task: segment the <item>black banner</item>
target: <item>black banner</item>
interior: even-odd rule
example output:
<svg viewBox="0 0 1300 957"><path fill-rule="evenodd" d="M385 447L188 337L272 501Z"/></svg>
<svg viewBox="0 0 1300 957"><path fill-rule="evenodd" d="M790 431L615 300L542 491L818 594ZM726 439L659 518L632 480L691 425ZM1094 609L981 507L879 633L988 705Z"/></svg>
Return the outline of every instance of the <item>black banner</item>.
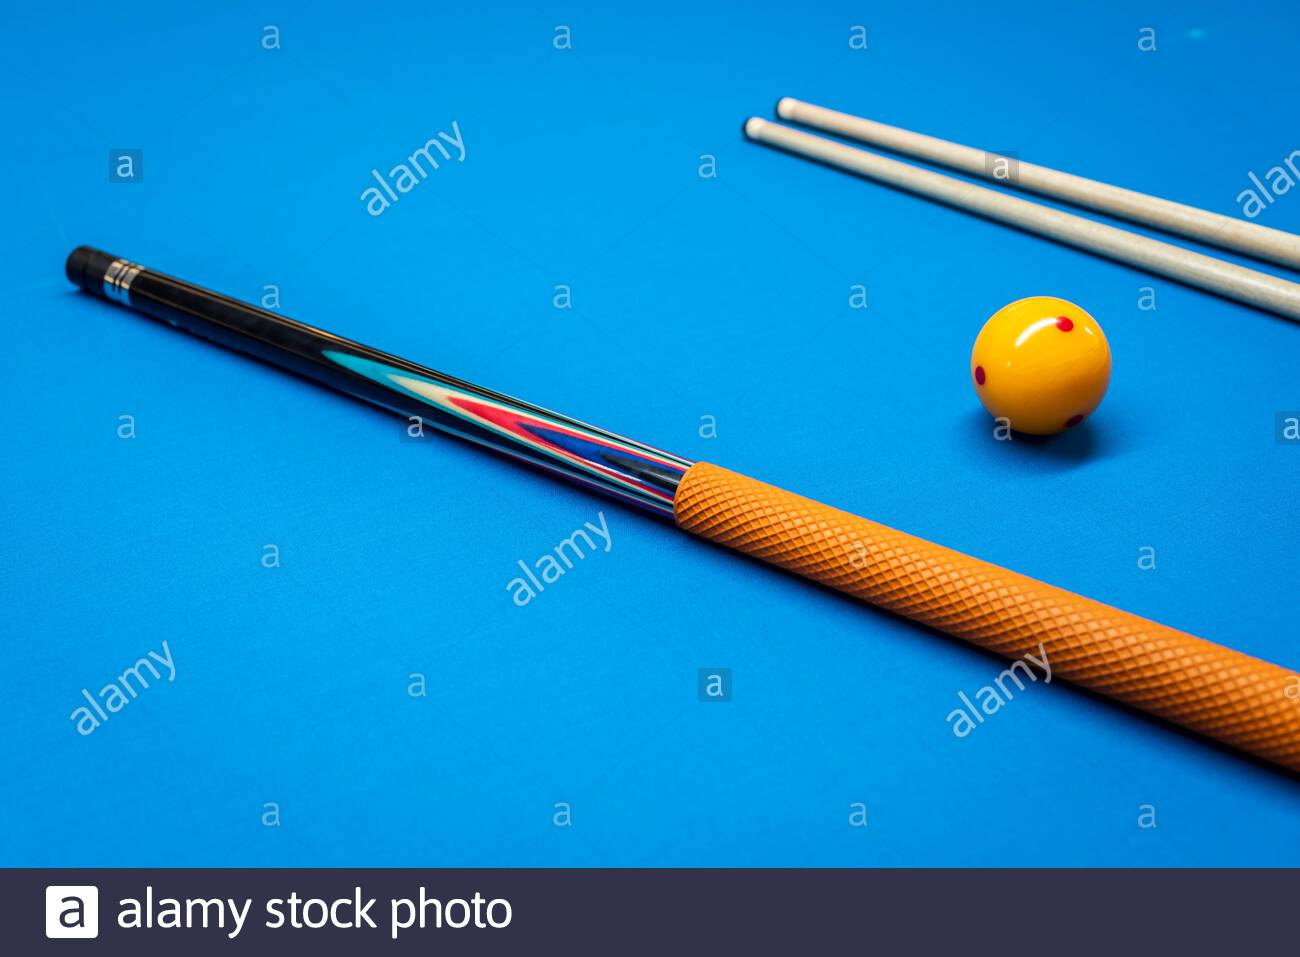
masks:
<svg viewBox="0 0 1300 957"><path fill-rule="evenodd" d="M1293 953L1300 942L1295 905L1300 896L1300 872L1207 870L600 870L23 869L7 871L1 896L7 954L49 951L124 954L295 953L354 953L388 949L459 954L520 954L540 946L544 953L928 953L939 947L998 954L1177 952L1257 953L1267 947Z"/></svg>

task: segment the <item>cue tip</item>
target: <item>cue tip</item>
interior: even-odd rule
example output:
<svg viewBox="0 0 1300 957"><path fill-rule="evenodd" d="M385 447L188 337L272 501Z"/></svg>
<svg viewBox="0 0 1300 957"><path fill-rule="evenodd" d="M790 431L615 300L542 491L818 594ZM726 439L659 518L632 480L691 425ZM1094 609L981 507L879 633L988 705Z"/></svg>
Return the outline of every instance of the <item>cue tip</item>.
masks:
<svg viewBox="0 0 1300 957"><path fill-rule="evenodd" d="M778 117L788 120L792 120L800 102L789 96L780 98L776 105L775 111Z"/></svg>
<svg viewBox="0 0 1300 957"><path fill-rule="evenodd" d="M72 250L65 262L65 274L72 284L83 290L92 291L93 287L102 283L105 270L114 261L113 257L94 247L82 245Z"/></svg>
<svg viewBox="0 0 1300 957"><path fill-rule="evenodd" d="M759 139L760 131L768 122L759 117L754 116L746 120L743 126L744 133L747 138L755 140Z"/></svg>

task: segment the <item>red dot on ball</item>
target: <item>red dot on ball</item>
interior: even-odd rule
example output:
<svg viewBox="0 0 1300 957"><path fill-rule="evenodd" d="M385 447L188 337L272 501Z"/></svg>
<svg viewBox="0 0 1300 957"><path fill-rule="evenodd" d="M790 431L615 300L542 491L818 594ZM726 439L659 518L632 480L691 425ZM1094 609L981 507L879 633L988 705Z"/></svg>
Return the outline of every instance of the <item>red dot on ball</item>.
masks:
<svg viewBox="0 0 1300 957"><path fill-rule="evenodd" d="M1063 316L1058 318L1056 321L1056 325L1058 329L1064 332L1068 332L1072 330L1074 325L1071 319Z"/></svg>
<svg viewBox="0 0 1300 957"><path fill-rule="evenodd" d="M974 376L977 384L982 385L984 384L986 379L985 372L982 366L977 366L974 372Z"/></svg>
<svg viewBox="0 0 1300 957"><path fill-rule="evenodd" d="M1085 417L1081 414L1076 414L1067 420L1065 425L1068 429L1076 426L1082 422Z"/></svg>

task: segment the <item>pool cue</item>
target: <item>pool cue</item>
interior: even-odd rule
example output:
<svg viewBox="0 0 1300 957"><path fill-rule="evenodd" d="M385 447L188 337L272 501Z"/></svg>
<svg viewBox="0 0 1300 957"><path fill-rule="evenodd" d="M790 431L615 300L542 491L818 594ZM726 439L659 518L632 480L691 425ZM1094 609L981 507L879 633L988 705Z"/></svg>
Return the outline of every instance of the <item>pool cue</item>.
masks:
<svg viewBox="0 0 1300 957"><path fill-rule="evenodd" d="M752 140L839 168L1066 244L1191 285L1300 322L1300 284L1010 195L752 116L745 124L745 135Z"/></svg>
<svg viewBox="0 0 1300 957"><path fill-rule="evenodd" d="M996 154L786 97L778 101L777 114L783 119L966 173L1063 201L1293 269L1300 269L1300 236L1203 209L1018 160L1014 177L995 176L989 161Z"/></svg>
<svg viewBox="0 0 1300 957"><path fill-rule="evenodd" d="M508 455L672 519L686 531L773 564L1012 659L1045 653L1054 674L1294 771L1300 771L1300 703L1292 698L1300 677L1280 667L704 462L694 462L480 387L88 247L78 247L66 260L67 277L82 290L328 387Z"/></svg>

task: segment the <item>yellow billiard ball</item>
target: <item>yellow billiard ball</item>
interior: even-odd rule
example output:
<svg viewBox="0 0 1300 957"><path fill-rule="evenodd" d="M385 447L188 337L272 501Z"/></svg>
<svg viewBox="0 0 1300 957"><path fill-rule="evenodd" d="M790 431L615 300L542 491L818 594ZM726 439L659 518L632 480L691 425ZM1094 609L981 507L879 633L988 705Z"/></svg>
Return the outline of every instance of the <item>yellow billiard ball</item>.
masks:
<svg viewBox="0 0 1300 957"><path fill-rule="evenodd" d="M1034 435L1050 435L1078 425L1096 410L1108 387L1112 358L1106 337L1096 320L1079 306L1060 298L1037 296L1018 300L997 311L978 333L971 356L971 376L979 400L993 417L1007 420L1013 430Z"/></svg>

